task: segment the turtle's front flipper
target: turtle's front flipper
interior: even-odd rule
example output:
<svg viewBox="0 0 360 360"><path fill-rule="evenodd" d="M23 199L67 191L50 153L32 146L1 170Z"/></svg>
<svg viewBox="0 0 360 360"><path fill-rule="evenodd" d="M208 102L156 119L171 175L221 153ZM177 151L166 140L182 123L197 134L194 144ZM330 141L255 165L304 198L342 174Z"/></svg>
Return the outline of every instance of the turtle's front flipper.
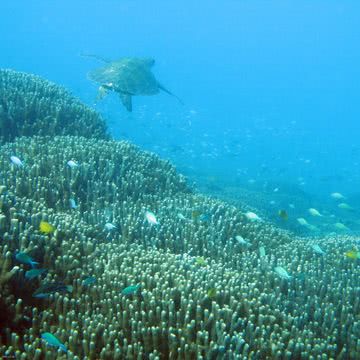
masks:
<svg viewBox="0 0 360 360"><path fill-rule="evenodd" d="M132 112L132 99L131 95L122 93L119 93L120 98L123 104L129 112Z"/></svg>
<svg viewBox="0 0 360 360"><path fill-rule="evenodd" d="M98 89L97 97L96 98L96 102L102 100L108 93L109 89L105 86L101 85Z"/></svg>
<svg viewBox="0 0 360 360"><path fill-rule="evenodd" d="M184 105L183 101L178 97L167 89L162 85L159 82L158 85L159 89L160 89L170 95L174 97L183 105Z"/></svg>

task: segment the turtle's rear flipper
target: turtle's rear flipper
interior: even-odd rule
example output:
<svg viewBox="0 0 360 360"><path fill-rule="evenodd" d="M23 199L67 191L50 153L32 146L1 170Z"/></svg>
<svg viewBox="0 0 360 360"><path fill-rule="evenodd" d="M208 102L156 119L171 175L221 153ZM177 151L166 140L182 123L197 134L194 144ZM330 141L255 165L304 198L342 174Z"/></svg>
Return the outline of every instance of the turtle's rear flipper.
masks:
<svg viewBox="0 0 360 360"><path fill-rule="evenodd" d="M162 85L159 82L158 85L159 89L160 89L170 95L174 97L183 105L184 105L183 101L178 97L167 89Z"/></svg>
<svg viewBox="0 0 360 360"><path fill-rule="evenodd" d="M123 104L129 112L132 112L132 99L131 95L120 93L119 95L121 100Z"/></svg>

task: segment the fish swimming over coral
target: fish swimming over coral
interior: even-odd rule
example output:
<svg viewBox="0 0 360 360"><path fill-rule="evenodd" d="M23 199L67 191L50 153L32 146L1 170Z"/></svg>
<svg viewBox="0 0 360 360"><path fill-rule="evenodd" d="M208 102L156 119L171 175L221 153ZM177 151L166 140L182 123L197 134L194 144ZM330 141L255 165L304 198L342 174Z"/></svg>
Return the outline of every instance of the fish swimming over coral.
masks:
<svg viewBox="0 0 360 360"><path fill-rule="evenodd" d="M278 266L274 268L274 271L278 274L280 278L287 280L293 279L292 278L292 276L288 274L288 273L283 267L279 266Z"/></svg>
<svg viewBox="0 0 360 360"><path fill-rule="evenodd" d="M118 228L113 224L108 222L108 224L107 222L104 226L104 230L109 231L109 232Z"/></svg>
<svg viewBox="0 0 360 360"><path fill-rule="evenodd" d="M62 351L67 352L67 348L66 347L56 336L51 333L47 332L45 332L41 334L41 338L49 345L55 347L60 348Z"/></svg>
<svg viewBox="0 0 360 360"><path fill-rule="evenodd" d="M33 294L33 297L38 298L46 298L53 294L57 292L60 293L72 292L74 288L70 285L66 285L60 282L54 282L52 283L45 283L38 288Z"/></svg>
<svg viewBox="0 0 360 360"><path fill-rule="evenodd" d="M288 215L287 211L282 209L283 210L279 210L278 212L278 216L282 219L286 221L288 220Z"/></svg>
<svg viewBox="0 0 360 360"><path fill-rule="evenodd" d="M82 281L82 285L84 286L88 286L92 285L96 283L96 277L92 276L90 276L86 278Z"/></svg>
<svg viewBox="0 0 360 360"><path fill-rule="evenodd" d="M355 249L351 250L350 250L345 253L345 256L350 259L355 260L356 260L360 259L360 251L359 251Z"/></svg>
<svg viewBox="0 0 360 360"><path fill-rule="evenodd" d="M16 156L11 156L10 158L10 162L11 161L13 165L20 167L22 167L24 165L22 161Z"/></svg>
<svg viewBox="0 0 360 360"><path fill-rule="evenodd" d="M245 213L245 217L249 220L254 222L255 221L260 221L262 220L256 213L249 211Z"/></svg>
<svg viewBox="0 0 360 360"><path fill-rule="evenodd" d="M125 296L130 296L136 294L139 290L140 289L140 285L132 285L130 286L129 286L125 288L121 291L121 294Z"/></svg>
<svg viewBox="0 0 360 360"><path fill-rule="evenodd" d="M25 272L25 277L27 280L31 280L39 276L40 276L48 271L47 269L42 268L40 269L32 269Z"/></svg>
<svg viewBox="0 0 360 360"><path fill-rule="evenodd" d="M152 73L151 69L155 62L155 60L151 58L124 57L114 61L110 61L95 55L84 55L82 56L92 57L105 63L107 65L89 72L87 77L100 85L99 90L101 99L110 91L113 91L117 93L126 109L130 112L132 111L132 97L140 95L155 95L161 90L178 99L178 101L182 103L180 99L160 84Z"/></svg>
<svg viewBox="0 0 360 360"><path fill-rule="evenodd" d="M42 233L46 234L50 234L54 232L55 231L55 227L49 223L45 221L41 221L39 227L39 231Z"/></svg>
<svg viewBox="0 0 360 360"><path fill-rule="evenodd" d="M15 256L15 258L18 262L29 265L32 267L36 267L34 266L39 264L39 263L33 260L29 255L24 252L18 252Z"/></svg>
<svg viewBox="0 0 360 360"><path fill-rule="evenodd" d="M150 225L159 225L159 223L157 219L156 218L155 214L150 211L146 211L145 216L145 218Z"/></svg>

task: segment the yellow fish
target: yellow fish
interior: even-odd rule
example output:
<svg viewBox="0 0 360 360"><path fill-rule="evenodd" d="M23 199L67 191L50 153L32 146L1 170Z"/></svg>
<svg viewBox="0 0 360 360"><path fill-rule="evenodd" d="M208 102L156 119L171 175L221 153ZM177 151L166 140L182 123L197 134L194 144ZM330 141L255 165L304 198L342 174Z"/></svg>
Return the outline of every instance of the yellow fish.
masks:
<svg viewBox="0 0 360 360"><path fill-rule="evenodd" d="M287 219L288 221L288 212L287 214L286 210L279 210L278 213L279 217L286 221Z"/></svg>
<svg viewBox="0 0 360 360"><path fill-rule="evenodd" d="M202 257L197 257L195 260L195 264L198 266L205 266L207 265L206 260Z"/></svg>
<svg viewBox="0 0 360 360"><path fill-rule="evenodd" d="M53 233L55 231L55 227L49 223L45 221L41 221L40 224L39 228L40 232L47 234Z"/></svg>
<svg viewBox="0 0 360 360"><path fill-rule="evenodd" d="M195 211L192 211L192 219L195 220L196 220L200 217L201 213L201 212L197 210L193 210Z"/></svg>
<svg viewBox="0 0 360 360"><path fill-rule="evenodd" d="M358 251L355 249L348 251L345 253L345 256L349 258L354 260L359 259L360 259L360 251Z"/></svg>
<svg viewBox="0 0 360 360"><path fill-rule="evenodd" d="M217 293L216 288L209 288L207 291L207 296L211 299L215 298Z"/></svg>

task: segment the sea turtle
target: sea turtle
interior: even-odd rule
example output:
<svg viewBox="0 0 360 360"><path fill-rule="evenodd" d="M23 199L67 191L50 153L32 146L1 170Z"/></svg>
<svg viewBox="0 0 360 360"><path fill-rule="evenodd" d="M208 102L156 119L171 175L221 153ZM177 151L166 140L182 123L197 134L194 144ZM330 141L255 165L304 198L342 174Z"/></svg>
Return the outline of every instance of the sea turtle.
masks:
<svg viewBox="0 0 360 360"><path fill-rule="evenodd" d="M151 69L155 62L155 60L151 58L145 58L127 57L121 58L115 61L110 61L95 55L84 55L95 58L107 64L100 68L93 70L88 73L88 78L96 83L100 84L98 99L102 99L110 91L114 91L118 93L123 104L130 113L132 110L132 96L143 95L155 95L161 90L175 97L181 102L181 100L174 95L157 81L151 70Z"/></svg>

